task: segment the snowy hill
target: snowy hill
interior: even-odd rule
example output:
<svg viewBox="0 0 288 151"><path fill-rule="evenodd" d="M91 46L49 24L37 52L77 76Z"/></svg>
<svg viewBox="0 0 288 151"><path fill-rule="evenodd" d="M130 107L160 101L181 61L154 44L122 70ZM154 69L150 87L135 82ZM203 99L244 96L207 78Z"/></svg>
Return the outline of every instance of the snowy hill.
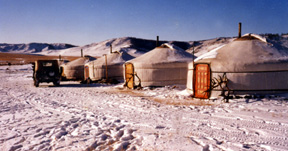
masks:
<svg viewBox="0 0 288 151"><path fill-rule="evenodd" d="M0 52L18 53L29 53L27 54L36 53L42 53L46 51L57 51L62 49L73 48L71 47L76 47L75 45L59 43L50 44L46 43L38 43L20 44L12 44L0 43Z"/></svg>
<svg viewBox="0 0 288 151"><path fill-rule="evenodd" d="M0 52L23 53L56 56L60 55L65 56L80 56L82 48L84 55L96 56L101 56L110 52L110 45L112 45L112 51L124 51L133 56L137 57L155 48L156 44L156 40L150 40L131 37L122 37L120 38L115 38L96 43L94 43L82 46L76 46L68 44L53 44L41 43L19 44L0 44ZM230 37L221 37L207 40L191 41L160 41L159 44L160 45L164 43L170 43L175 45L185 50L190 53L194 52L193 51L193 45L194 49L195 56L199 56L212 50L216 48L224 45L230 42L236 38ZM288 49L288 37L287 35L267 34L262 34L268 41L270 43L282 49Z"/></svg>
<svg viewBox="0 0 288 151"><path fill-rule="evenodd" d="M86 55L95 56L101 56L110 52L110 45L112 45L112 51L124 51L131 55L135 57L137 57L155 48L156 44L156 40L150 40L131 37L123 37L121 38L117 38L111 39L97 43L94 43L87 45L79 47L75 47L67 49L62 50L58 52L46 53L42 53L40 54L47 55L57 55L61 54L63 56L80 56L81 54L81 50L82 48L84 54ZM163 44L164 43L168 43L173 44L185 50L190 53L192 53L193 45L194 43L195 47L195 55L197 56L202 54L204 54L199 52L208 52L213 49L225 44L226 44L232 40L234 39L232 38L214 38L216 39L197 41L187 41L189 42L181 41L159 41L159 45Z"/></svg>
<svg viewBox="0 0 288 151"><path fill-rule="evenodd" d="M44 55L56 56L60 55L65 56L80 56L82 48L84 55L97 56L101 56L110 52L110 45L112 45L112 51L124 51L131 55L136 57L141 55L155 48L156 46L156 40L152 40L130 37L122 37L120 38L115 38L96 43L94 43L82 46L77 46L66 44L54 44L40 43L18 44L0 44L0 52L19 53L35 54ZM181 41L159 41L159 45L164 43L168 43L173 44L191 53L192 53L192 47L195 43L195 52L199 52L205 49L205 51L209 51L221 45L228 43L230 38L222 38L220 41L218 37L217 39L206 40L198 41L191 41L187 42Z"/></svg>
<svg viewBox="0 0 288 151"><path fill-rule="evenodd" d="M112 45L112 51L117 51L121 52L124 51L131 55L136 57L145 53L155 48L156 44L156 40L150 40L131 37L123 37L121 38L115 38L103 41L98 43L94 43L87 45L79 47L75 47L59 51L60 52L52 52L46 51L46 53L42 53L40 54L49 55L57 55L59 54L63 56L80 56L81 54L81 48L83 51L84 55L97 56L101 56L110 52L110 45ZM159 44L160 45L164 43L172 43L180 47L185 50L192 46L189 42L169 41L160 41Z"/></svg>

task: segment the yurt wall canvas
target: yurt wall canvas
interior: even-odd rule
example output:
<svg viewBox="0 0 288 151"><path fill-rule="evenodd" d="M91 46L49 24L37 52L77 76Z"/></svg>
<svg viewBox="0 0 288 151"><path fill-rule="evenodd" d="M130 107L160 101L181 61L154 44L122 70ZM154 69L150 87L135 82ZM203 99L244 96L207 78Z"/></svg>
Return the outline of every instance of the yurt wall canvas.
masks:
<svg viewBox="0 0 288 151"><path fill-rule="evenodd" d="M285 50L275 47L264 38L257 35L253 35L249 34L237 39L223 47L212 53L216 54L214 58L210 58L200 57L195 60L195 65L189 64L189 69L187 85L188 90L193 89L194 95L195 97L195 89L197 81L195 77L195 68L197 64L209 64L211 71L211 84L210 88L211 92L211 96L215 97L225 92L229 92L235 94L265 94L287 92L288 90L288 50L284 48Z"/></svg>
<svg viewBox="0 0 288 151"><path fill-rule="evenodd" d="M193 55L186 52L182 49L176 46L169 44L164 44L159 47L157 47L149 52L141 56L131 60L126 63L124 67L128 64L133 64L133 72L134 86L138 85L141 81L141 86L163 86L170 85L185 84L187 79L187 63L193 60ZM126 86L129 79L125 77Z"/></svg>
<svg viewBox="0 0 288 151"><path fill-rule="evenodd" d="M101 80L106 78L106 68L107 70L107 78L110 79L114 79L120 81L124 79L123 76L123 64L127 61L133 59L134 57L125 52L114 52L110 54L109 54L89 63L85 64L85 67L89 73L86 74L90 76L86 76L85 79L89 79L88 78L93 81Z"/></svg>
<svg viewBox="0 0 288 151"><path fill-rule="evenodd" d="M90 61L92 61L96 59L96 58L89 56L84 56L86 57L82 57L75 60L67 63L68 64L61 65L62 75L61 73L62 79L73 80L81 80L81 82L84 78L84 64Z"/></svg>

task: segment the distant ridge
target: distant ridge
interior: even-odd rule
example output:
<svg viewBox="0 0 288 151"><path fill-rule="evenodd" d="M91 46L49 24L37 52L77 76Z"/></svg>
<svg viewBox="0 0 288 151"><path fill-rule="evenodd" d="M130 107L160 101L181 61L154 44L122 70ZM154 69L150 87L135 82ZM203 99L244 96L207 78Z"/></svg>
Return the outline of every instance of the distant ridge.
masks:
<svg viewBox="0 0 288 151"><path fill-rule="evenodd" d="M124 51L133 56L136 57L145 53L155 48L156 46L156 40L150 40L132 37L123 37L119 38L115 38L96 43L94 43L78 47L68 48L70 49L61 50L60 54L64 56L79 56L80 54L81 49L82 49L84 54L86 55L95 56L102 56L102 55L110 53L110 45L112 45L112 51L117 51L121 52ZM191 46L189 42L173 41L159 41L159 45L163 44L164 43L170 43L177 44L178 47L180 47L185 50L189 48ZM46 53L46 55L55 55L56 51L51 53Z"/></svg>
<svg viewBox="0 0 288 151"><path fill-rule="evenodd" d="M82 46L77 46L69 44L58 43L54 44L40 43L18 44L0 44L0 52L18 53L43 55L56 56L60 55L65 56L75 56L80 57L82 48L84 55L88 55L96 57L99 57L104 55L110 53L110 45L112 45L112 51L117 51L121 52L124 51L131 55L135 57L139 56L155 48L156 46L156 40L143 39L139 38L131 37L122 37L120 38L114 38L106 40L101 42L93 43ZM159 45L164 43L168 43L173 44L185 50L190 53L194 52L195 56L199 56L216 48L224 45L230 42L236 38L230 37L219 37L214 39L194 41L159 41ZM288 49L288 39L287 35L272 35L267 34L263 36L271 43L281 49Z"/></svg>
<svg viewBox="0 0 288 151"><path fill-rule="evenodd" d="M18 53L26 53L31 54L36 53L40 53L44 51L51 50L59 50L75 47L77 46L69 44L61 43L55 43L51 44L45 43L37 43L19 44L14 44L0 43L0 52Z"/></svg>

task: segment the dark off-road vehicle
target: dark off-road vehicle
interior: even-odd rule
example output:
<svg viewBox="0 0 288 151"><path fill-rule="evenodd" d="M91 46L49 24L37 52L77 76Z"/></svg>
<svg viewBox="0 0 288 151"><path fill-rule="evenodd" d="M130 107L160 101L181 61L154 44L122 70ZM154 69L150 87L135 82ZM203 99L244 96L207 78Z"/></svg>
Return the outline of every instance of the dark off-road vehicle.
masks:
<svg viewBox="0 0 288 151"><path fill-rule="evenodd" d="M34 86L38 87L40 82L48 82L46 83L53 82L54 86L59 86L60 84L60 75L58 61L56 60L37 60L33 65L33 74Z"/></svg>

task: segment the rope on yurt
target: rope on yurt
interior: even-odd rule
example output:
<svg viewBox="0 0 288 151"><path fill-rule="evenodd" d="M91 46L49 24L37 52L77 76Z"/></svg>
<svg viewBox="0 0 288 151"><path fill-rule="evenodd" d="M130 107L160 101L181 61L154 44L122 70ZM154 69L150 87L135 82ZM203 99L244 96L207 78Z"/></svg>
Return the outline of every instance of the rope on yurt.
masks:
<svg viewBox="0 0 288 151"><path fill-rule="evenodd" d="M139 82L138 85L134 86L137 88L142 88L141 84L141 80L137 74L136 71L134 75L138 78Z"/></svg>
<svg viewBox="0 0 288 151"><path fill-rule="evenodd" d="M230 102L229 101L230 90L228 86L228 83L229 81L227 77L225 71L222 76L218 75L218 78L214 77L213 78L211 81L211 88L208 90L211 91L215 88L219 86L221 88L221 92L220 96L223 96L225 100L226 103ZM228 93L226 94L225 95L225 90Z"/></svg>
<svg viewBox="0 0 288 151"><path fill-rule="evenodd" d="M131 77L126 80L128 81L125 81L124 86L127 87L127 86L130 81L131 79L132 81L132 78L136 76L137 77L139 81L138 85L134 85L133 87L134 89L137 88L141 89L142 88L141 84L141 80L137 74L136 72L135 74L133 73L129 74L132 75Z"/></svg>

